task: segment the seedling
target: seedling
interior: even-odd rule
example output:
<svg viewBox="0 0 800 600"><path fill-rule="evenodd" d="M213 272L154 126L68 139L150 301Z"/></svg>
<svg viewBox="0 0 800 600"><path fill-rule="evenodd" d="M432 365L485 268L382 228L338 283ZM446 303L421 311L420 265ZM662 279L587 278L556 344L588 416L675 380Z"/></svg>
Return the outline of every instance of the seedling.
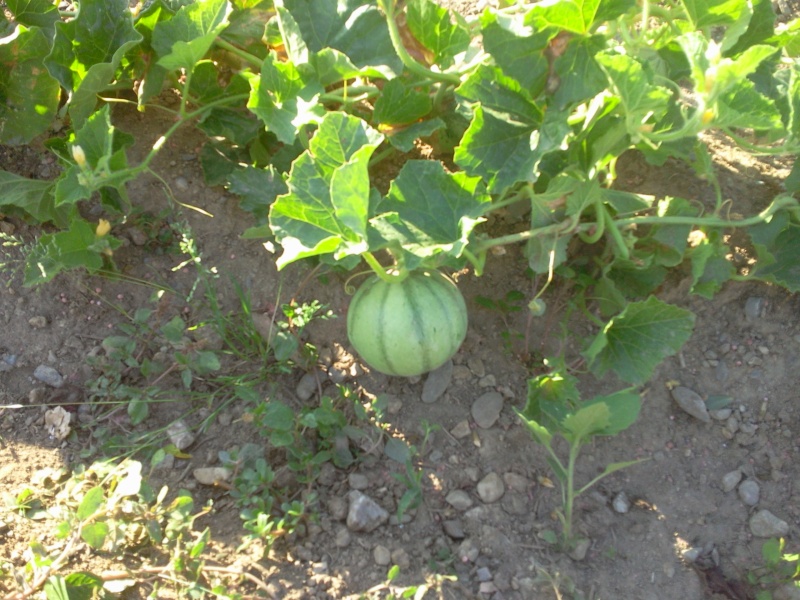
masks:
<svg viewBox="0 0 800 600"><path fill-rule="evenodd" d="M614 435L624 430L634 423L642 405L638 394L629 389L605 396L598 396L586 402L581 402L574 377L564 372L556 372L531 379L528 384L528 398L525 408L519 415L532 433L534 440L547 450L547 461L560 487L562 504L557 514L562 525L561 544L566 549L571 548L577 540L573 532L573 516L575 500L599 481L617 471L639 463L644 459L608 464L602 473L580 487L575 480L576 466L582 447L594 437ZM562 459L554 446L554 436L560 436L568 443L567 460Z"/></svg>
<svg viewBox="0 0 800 600"><path fill-rule="evenodd" d="M748 573L749 584L763 588L756 592L756 600L773 600L773 590L780 585L787 585L800 590L800 554L787 552L785 539L771 538L764 542L762 549L762 558L765 565Z"/></svg>

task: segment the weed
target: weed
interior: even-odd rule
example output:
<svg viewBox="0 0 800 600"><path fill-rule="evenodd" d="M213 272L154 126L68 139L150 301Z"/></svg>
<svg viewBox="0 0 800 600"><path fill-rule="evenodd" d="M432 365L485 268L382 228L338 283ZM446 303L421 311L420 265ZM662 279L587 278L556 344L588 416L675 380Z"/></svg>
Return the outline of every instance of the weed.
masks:
<svg viewBox="0 0 800 600"><path fill-rule="evenodd" d="M763 567L750 571L747 578L750 584L761 588L756 594L756 600L772 600L775 589L782 586L788 586L793 589L795 594L800 587L800 554L787 552L784 538L772 538L764 542L762 549L762 559L764 563Z"/></svg>

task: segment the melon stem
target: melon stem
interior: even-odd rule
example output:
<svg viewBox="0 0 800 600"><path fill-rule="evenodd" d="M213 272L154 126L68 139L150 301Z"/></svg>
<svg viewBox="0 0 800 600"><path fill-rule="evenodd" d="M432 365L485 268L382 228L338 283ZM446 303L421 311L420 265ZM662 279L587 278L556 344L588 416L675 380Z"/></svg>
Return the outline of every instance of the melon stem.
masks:
<svg viewBox="0 0 800 600"><path fill-rule="evenodd" d="M394 267L388 270L381 265L372 253L367 251L367 252L362 253L362 256L367 263L379 278L388 283L398 283L402 281L411 273L405 268Z"/></svg>

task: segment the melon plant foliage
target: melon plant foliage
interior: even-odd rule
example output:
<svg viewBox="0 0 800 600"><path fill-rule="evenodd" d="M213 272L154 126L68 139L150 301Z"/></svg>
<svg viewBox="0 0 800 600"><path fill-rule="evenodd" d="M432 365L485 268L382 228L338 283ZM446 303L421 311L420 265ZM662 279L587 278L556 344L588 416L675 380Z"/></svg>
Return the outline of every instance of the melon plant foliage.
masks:
<svg viewBox="0 0 800 600"><path fill-rule="evenodd" d="M226 187L254 217L242 232L248 238L271 237L282 247L279 267L310 256L351 268L363 260L380 273L388 255L398 270L470 267L481 274L495 246L523 243L528 265L535 274L575 279L578 307L597 306L606 322L584 351L588 364L598 376L610 371L634 385L645 381L663 358L677 351L691 333L693 315L652 296L674 267L691 274L691 292L709 298L732 276L759 279L799 291L800 214L793 195L800 185L800 168L793 169L784 192L757 213L738 218L716 182L705 135L723 135L750 153L792 156L800 144L799 22L777 24L771 0L556 0L504 2L469 20L426 0L147 0L131 8L127 0L85 0L66 6L47 0L6 0L0 22L0 144L25 144L41 138L63 167L55 181L39 181L0 171L0 212L51 226L28 258L26 284L43 283L67 268L107 269L117 246L113 229L132 208L125 184L149 170L152 160L179 127L197 127L209 137L200 154L207 184ZM717 198L655 198L613 189L617 158L636 149L652 164L684 160L711 183ZM147 115L169 110L174 118L143 161L133 165L126 154L136 134L116 128L115 117L125 104ZM431 160L408 160L383 193L370 181L371 168L390 155L410 152L421 143L433 150ZM529 225L493 239L481 226L489 214L519 202L528 209ZM748 273L738 272L728 259L727 234L737 226L748 236L757 258ZM87 202L99 202L112 232L85 217Z"/></svg>

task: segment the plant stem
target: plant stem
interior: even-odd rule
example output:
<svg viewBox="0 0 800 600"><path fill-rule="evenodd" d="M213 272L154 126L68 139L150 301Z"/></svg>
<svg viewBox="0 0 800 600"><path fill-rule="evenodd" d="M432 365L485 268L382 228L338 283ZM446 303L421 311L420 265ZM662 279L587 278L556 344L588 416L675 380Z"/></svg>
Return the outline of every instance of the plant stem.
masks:
<svg viewBox="0 0 800 600"><path fill-rule="evenodd" d="M574 489L574 478L575 466L580 449L581 440L579 438L570 444L568 463L566 471L566 493L564 509L563 536L564 541L567 546L572 545L572 524L575 494Z"/></svg>
<svg viewBox="0 0 800 600"><path fill-rule="evenodd" d="M397 274L390 274L377 260L371 252L367 251L361 255L377 276L385 282L390 283L398 283L405 279L409 275L409 271L405 269L398 269Z"/></svg>
<svg viewBox="0 0 800 600"><path fill-rule="evenodd" d="M395 0L378 0L378 4L385 14L390 37L395 50L405 67L412 73L420 77L433 79L439 81L457 85L461 82L460 78L456 75L434 71L424 66L411 57L404 45L397 24L395 17Z"/></svg>
<svg viewBox="0 0 800 600"><path fill-rule="evenodd" d="M263 61L256 56L241 49L228 42L220 37L218 37L214 43L219 47L237 56L258 69L260 69L263 63Z"/></svg>
<svg viewBox="0 0 800 600"><path fill-rule="evenodd" d="M486 250L492 247L511 244L526 241L539 235L546 235L586 230L595 225L591 223L579 224L576 216L572 216L567 220L542 227L523 231L478 242L473 249L473 252L478 253Z"/></svg>

